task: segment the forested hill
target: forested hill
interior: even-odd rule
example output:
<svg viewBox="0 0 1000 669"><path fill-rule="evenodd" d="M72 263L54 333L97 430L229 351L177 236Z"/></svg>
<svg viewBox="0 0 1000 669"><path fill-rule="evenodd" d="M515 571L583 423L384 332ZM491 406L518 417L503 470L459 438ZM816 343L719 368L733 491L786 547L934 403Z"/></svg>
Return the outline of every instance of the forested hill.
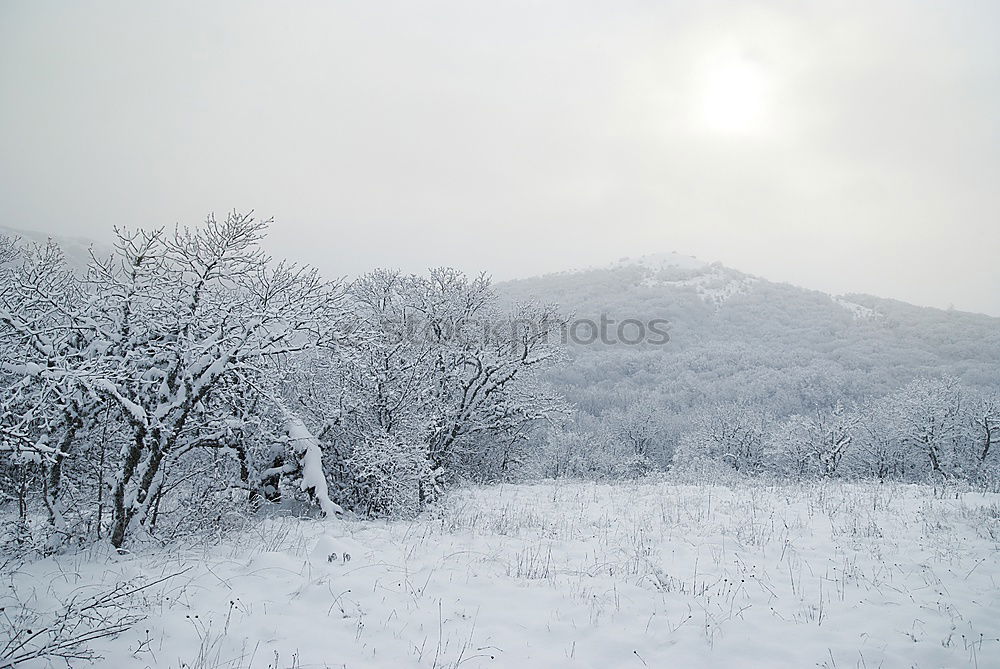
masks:
<svg viewBox="0 0 1000 669"><path fill-rule="evenodd" d="M617 322L605 333L615 340L617 324L626 319L669 321L669 341L665 344L569 344L571 363L551 373L553 383L585 412L600 415L605 408L627 406L640 397L677 410L736 399L758 400L781 415L821 405L888 393L918 376L955 376L968 386L987 389L1000 388L1000 317L927 308L865 295L833 296L759 278L726 267L671 253L620 261L609 267L559 273L496 284L496 291L510 302L534 299L558 304L564 313L598 322L602 314ZM101 255L109 252L105 245L82 238L55 237L71 267L82 269L88 263L91 246ZM0 234L43 243L48 235L0 227ZM589 327L581 324L576 331L585 337ZM636 335L633 327L624 333L629 337Z"/></svg>
<svg viewBox="0 0 1000 669"><path fill-rule="evenodd" d="M553 382L584 411L598 416L607 408L619 408L645 397L666 408L681 410L709 402L748 400L762 403L781 415L839 401L849 402L890 392L918 376L955 376L970 387L991 388L1000 387L1000 317L921 307L866 295L833 296L759 278L716 264L705 264L688 257L670 254L623 261L607 268L561 273L501 283L496 288L509 301L536 299L557 303L578 319L598 320L602 313L614 321L668 319L670 341L664 345L569 344L572 363L554 373Z"/></svg>
<svg viewBox="0 0 1000 669"><path fill-rule="evenodd" d="M50 239L57 244L63 253L69 267L82 272L89 263L91 250L102 256L107 256L110 252L109 246L84 237L74 237L50 235L44 232L32 231L16 229L0 225L0 236L18 240L28 244L44 244Z"/></svg>

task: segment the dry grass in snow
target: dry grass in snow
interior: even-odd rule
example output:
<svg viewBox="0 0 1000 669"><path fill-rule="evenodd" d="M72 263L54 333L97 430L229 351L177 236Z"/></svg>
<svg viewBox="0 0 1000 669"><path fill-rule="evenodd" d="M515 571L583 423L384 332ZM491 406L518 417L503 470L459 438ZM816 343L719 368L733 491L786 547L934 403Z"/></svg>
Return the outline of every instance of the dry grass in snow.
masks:
<svg viewBox="0 0 1000 669"><path fill-rule="evenodd" d="M322 521L275 518L251 520L243 531L209 547L173 547L120 556L97 550L35 562L5 576L2 605L15 633L19 620L43 627L57 603L152 582L123 602L123 610L147 616L123 633L90 642L97 666L230 668L267 667L870 667L1000 667L1000 495L894 484L834 484L701 486L654 482L614 484L556 482L463 489L453 494L441 508L410 522ZM24 666L50 666L38 659Z"/></svg>

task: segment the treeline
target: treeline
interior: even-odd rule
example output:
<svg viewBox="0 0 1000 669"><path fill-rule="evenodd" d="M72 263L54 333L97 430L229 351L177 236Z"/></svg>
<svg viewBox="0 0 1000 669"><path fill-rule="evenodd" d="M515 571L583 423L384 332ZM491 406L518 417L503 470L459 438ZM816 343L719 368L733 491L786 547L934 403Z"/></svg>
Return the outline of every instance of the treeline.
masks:
<svg viewBox="0 0 1000 669"><path fill-rule="evenodd" d="M1000 388L1000 319L978 314L931 309L860 295L838 301L823 293L770 282L719 266L652 268L636 264L508 282L496 287L511 300L544 295L578 317L670 321L670 342L660 346L648 341L632 346L574 345L568 350L573 363L548 373L554 387L578 409L570 426L550 432L536 461L544 474L615 478L653 469L712 468L712 474L732 470L800 476L877 476L909 480L946 477L973 479L995 472L997 429L996 394ZM827 455L828 430L846 438Z"/></svg>
<svg viewBox="0 0 1000 669"><path fill-rule="evenodd" d="M962 480L976 483L995 482L1000 478L1000 397L997 393L966 387L954 378L919 378L886 395L850 404L838 402L816 405L812 410L779 417L765 402L743 400L708 403L684 413L685 427L675 444L669 437L677 416L666 413L651 400L634 400L627 409L610 411L597 418L582 415L571 427L549 432L539 460L547 474L617 479L662 468L691 472L705 478L729 471L747 475L767 474L785 478L831 478L918 481Z"/></svg>
<svg viewBox="0 0 1000 669"><path fill-rule="evenodd" d="M764 409L740 402L718 405L701 411L679 444L675 458L678 467L698 466L710 462L748 473L768 472L791 477L809 476L917 481L965 480L972 482L994 481L1000 473L1000 399L997 394L966 388L953 378L918 378L892 393L848 407L840 404L817 408L811 412L774 421Z"/></svg>
<svg viewBox="0 0 1000 669"><path fill-rule="evenodd" d="M577 407L586 430L600 436L605 419L615 420L634 405L652 404L665 437L650 451L658 466L669 466L675 446L689 429L692 417L707 405L742 401L768 409L774 420L811 413L818 407L853 406L893 393L915 379L955 376L967 389L989 393L1000 389L1000 319L984 315L924 308L872 297L852 296L849 303L867 311L857 316L826 294L758 279L747 285L748 276L726 268L648 270L638 266L562 274L498 284L496 289L513 300L543 296L577 317L598 320L602 314L616 319L669 320L670 340L666 345L606 346L571 346L572 364L554 369L549 375L555 388ZM698 291L709 281L728 280L720 289L739 288L720 305Z"/></svg>
<svg viewBox="0 0 1000 669"><path fill-rule="evenodd" d="M225 513L298 497L309 499L328 515L349 507L365 514L391 514L415 510L437 497L444 486L470 467L506 468L505 454L551 416L565 414L567 406L539 382L538 371L559 358L558 338L547 335L564 324L553 308L531 304L500 310L488 280L441 268L420 277L379 270L349 283L325 280L313 269L272 261L259 247L267 226L247 214L235 213L195 229L117 230L114 250L106 257L94 254L84 273L69 267L56 243L28 245L0 236L0 492L6 509L3 541L54 548L64 543L107 538L118 548L138 534L168 536L224 519Z"/></svg>

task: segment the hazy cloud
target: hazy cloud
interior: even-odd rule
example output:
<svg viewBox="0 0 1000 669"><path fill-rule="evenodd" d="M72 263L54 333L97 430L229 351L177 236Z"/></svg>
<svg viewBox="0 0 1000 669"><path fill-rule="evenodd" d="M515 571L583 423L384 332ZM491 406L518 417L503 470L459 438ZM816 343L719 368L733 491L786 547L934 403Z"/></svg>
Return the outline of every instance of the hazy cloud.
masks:
<svg viewBox="0 0 1000 669"><path fill-rule="evenodd" d="M103 237L113 224L153 225L200 221L207 212L250 207L277 220L271 244L275 251L319 265L329 275L353 274L383 264L415 270L438 263L491 271L501 279L606 262L620 256L673 249L767 276L833 292L864 291L931 305L1000 313L1000 6L973 2L702 3L676 2L397 2L87 4L7 2L0 6L0 198L5 226Z"/></svg>

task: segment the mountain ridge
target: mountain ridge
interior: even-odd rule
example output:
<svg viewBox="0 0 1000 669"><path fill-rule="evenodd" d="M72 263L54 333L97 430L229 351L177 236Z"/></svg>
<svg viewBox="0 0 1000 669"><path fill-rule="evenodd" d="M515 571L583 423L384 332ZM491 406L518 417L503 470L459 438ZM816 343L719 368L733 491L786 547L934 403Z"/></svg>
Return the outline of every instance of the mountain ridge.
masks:
<svg viewBox="0 0 1000 669"><path fill-rule="evenodd" d="M784 281L778 281L730 267L719 262L703 261L695 256L671 251L631 256L624 256L608 263L567 269L530 276L513 278L494 282L499 287L512 286L524 283L610 270L644 270L652 273L649 282L651 286L664 283L682 284L685 280L710 301L723 302L732 297L733 287L728 292L719 285L727 280L749 283L760 281L825 295L846 310L864 318L874 318L873 308L855 300L860 297L863 301L879 301L944 313L970 314L1000 321L1000 316L975 311L919 305L896 298L858 292L832 293ZM40 244L50 239L59 244L74 267L86 267L91 247L101 252L108 248L108 244L85 236L77 235L61 235L0 225L0 235L17 238ZM678 278L675 273L692 273Z"/></svg>
<svg viewBox="0 0 1000 669"><path fill-rule="evenodd" d="M657 272L675 270L706 271L714 269L731 276L737 276L747 281L765 281L772 284L789 286L800 290L819 293L827 296L847 310L863 317L871 317L870 308L857 302L852 298L858 297L868 300L888 301L918 309L925 309L945 313L959 313L976 315L1000 321L1000 316L977 311L920 305L897 298L856 291L837 293L807 287L788 281L777 280L743 271L726 265L718 261L710 262L701 260L694 256L671 251L660 253L654 253L637 256L625 256L613 261L599 265L593 265L541 273L536 275L506 279L495 283L504 286L558 277L573 276L590 272L636 268Z"/></svg>
<svg viewBox="0 0 1000 669"><path fill-rule="evenodd" d="M699 269L678 267L652 268L644 264L615 263L608 267L501 282L495 288L510 302L537 300L557 304L577 321L609 322L666 320L669 324L670 340L661 346L645 341L629 345L569 341L568 354L573 363L550 373L550 382L584 413L596 417L640 403L650 403L677 422L671 434L681 434L692 410L709 402L745 401L760 404L778 418L841 402L853 403L888 394L919 377L953 377L970 387L989 391L1000 390L1000 318L984 314L918 306L903 301L858 293L835 295L756 277L712 262Z"/></svg>

